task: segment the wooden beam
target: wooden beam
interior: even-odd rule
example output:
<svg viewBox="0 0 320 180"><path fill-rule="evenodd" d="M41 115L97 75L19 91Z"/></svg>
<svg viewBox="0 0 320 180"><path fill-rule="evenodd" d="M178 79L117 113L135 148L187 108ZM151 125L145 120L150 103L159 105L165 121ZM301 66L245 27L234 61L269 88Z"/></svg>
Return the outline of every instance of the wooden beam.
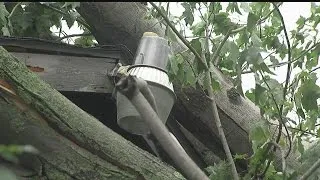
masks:
<svg viewBox="0 0 320 180"><path fill-rule="evenodd" d="M53 87L59 91L68 91L89 92L108 93L112 93L113 89L113 84L107 76L107 73L111 71L115 66L117 61L112 58L100 58L80 56L54 55L43 54L10 52L15 56L22 61L28 66L30 70L36 73L45 81Z"/></svg>

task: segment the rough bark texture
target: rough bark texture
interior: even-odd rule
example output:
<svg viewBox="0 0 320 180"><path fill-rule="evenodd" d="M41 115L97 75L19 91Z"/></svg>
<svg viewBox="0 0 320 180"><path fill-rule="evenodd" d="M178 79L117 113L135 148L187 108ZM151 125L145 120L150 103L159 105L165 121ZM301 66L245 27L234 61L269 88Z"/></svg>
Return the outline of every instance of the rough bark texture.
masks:
<svg viewBox="0 0 320 180"><path fill-rule="evenodd" d="M35 74L29 71L26 66L0 46L0 83L15 92L18 96L11 96L1 88L0 101L0 144L31 144L41 151L40 155L34 156L29 155L20 158L22 163L26 169L30 169L36 173L34 178L45 177L49 179L181 179L181 175L177 174L174 169L121 137L105 126L93 117L82 110L72 103L57 91L44 82ZM31 175L29 174L19 174L22 175Z"/></svg>

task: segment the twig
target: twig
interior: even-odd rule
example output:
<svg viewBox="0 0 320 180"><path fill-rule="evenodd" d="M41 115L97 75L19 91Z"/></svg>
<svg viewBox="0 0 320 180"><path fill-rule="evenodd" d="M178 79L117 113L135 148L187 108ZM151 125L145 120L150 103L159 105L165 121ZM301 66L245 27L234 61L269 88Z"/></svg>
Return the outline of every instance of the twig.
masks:
<svg viewBox="0 0 320 180"><path fill-rule="evenodd" d="M171 158L173 159L177 166L179 166L188 179L203 180L210 180L204 173L193 161L186 153L182 148L178 146L178 145L171 136L165 125L164 125L143 95L141 94L140 89L141 87L138 86L137 81L145 81L132 76L128 76L121 79L116 85L117 90L119 91L127 97L138 111L141 117L149 127L152 133L157 139L161 145L166 151ZM140 84L146 84L145 82Z"/></svg>
<svg viewBox="0 0 320 180"><path fill-rule="evenodd" d="M273 4L280 17L284 31L287 44L288 48L288 62L289 62L287 67L287 71L285 85L283 91L283 100L285 100L286 94L288 90L289 80L290 82L291 70L291 47L289 39L287 32L287 31L283 17L278 7L274 2ZM282 118L284 104L281 104L280 109L281 114L280 115ZM288 151L286 156L287 158L291 150L291 143L290 143ZM289 135L288 138L290 138ZM288 141L291 142L291 141L292 140ZM282 123L284 123L283 121ZM285 127L285 124L284 125Z"/></svg>
<svg viewBox="0 0 320 180"><path fill-rule="evenodd" d="M230 35L230 31L231 32L229 29L226 35L225 35L223 40L222 41L219 45L214 54L213 55L213 59L212 57L215 66L217 66L219 62L218 59L219 54L223 46L228 39Z"/></svg>
<svg viewBox="0 0 320 180"><path fill-rule="evenodd" d="M319 66L315 68L310 71L309 73L311 73L319 69L320 69L320 66Z"/></svg>
<svg viewBox="0 0 320 180"><path fill-rule="evenodd" d="M167 2L167 6L166 9L167 15L165 16L169 17L169 3L171 2ZM165 31L165 35L167 38L168 35L169 27L167 23ZM168 41L168 43L169 43L169 42Z"/></svg>
<svg viewBox="0 0 320 180"><path fill-rule="evenodd" d="M80 34L73 34L64 36L56 40L56 41L60 41L66 38L68 38L80 36L90 36L93 34L89 33L84 33Z"/></svg>
<svg viewBox="0 0 320 180"><path fill-rule="evenodd" d="M308 178L311 174L315 172L315 170L319 168L320 166L320 157L305 173L301 176L299 180L304 180L308 179Z"/></svg>
<svg viewBox="0 0 320 180"><path fill-rule="evenodd" d="M183 36L181 35L170 21L167 16L163 14L159 8L152 2L149 2L157 11L162 17L174 32L179 38L190 50L202 64L205 68L207 70L208 70L208 66L207 65L201 57L197 52Z"/></svg>
<svg viewBox="0 0 320 180"><path fill-rule="evenodd" d="M200 14L201 19L207 24L208 24L206 19L204 17L201 11L200 3L199 2L199 6L198 10Z"/></svg>
<svg viewBox="0 0 320 180"><path fill-rule="evenodd" d="M236 169L235 164L233 160L232 155L229 148L222 125L220 119L218 112L217 106L215 102L216 101L212 99L211 102L211 106L213 113L213 117L215 121L219 133L220 139L227 157L229 163L231 167L233 179L236 180L238 180L239 179L238 174ZM214 98L212 97L214 96L212 87L210 84L208 92L210 98ZM209 80L211 79L210 74L210 72L207 72L208 75L207 76L209 75Z"/></svg>
<svg viewBox="0 0 320 180"><path fill-rule="evenodd" d="M311 132L307 131L301 129L288 126L286 127L289 129L296 130L306 134L312 135L318 138L320 137L318 135ZM279 124L275 124L270 122L267 122L272 125L279 126Z"/></svg>

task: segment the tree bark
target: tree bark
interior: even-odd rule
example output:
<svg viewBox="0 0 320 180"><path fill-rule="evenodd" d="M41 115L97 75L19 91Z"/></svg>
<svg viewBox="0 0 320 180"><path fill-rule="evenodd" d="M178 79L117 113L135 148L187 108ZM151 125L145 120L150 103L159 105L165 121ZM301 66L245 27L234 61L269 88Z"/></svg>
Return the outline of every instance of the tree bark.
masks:
<svg viewBox="0 0 320 180"><path fill-rule="evenodd" d="M44 82L35 74L29 71L25 65L16 58L11 55L4 49L0 47L0 140L0 144L30 144L40 150L40 154L36 155L25 155L20 157L22 166L30 171L19 171L24 173L32 171L34 174L34 179L40 178L51 179L181 179L182 176L171 167L150 154L140 149L117 134L105 126L93 117L82 110L75 105L57 91ZM31 174L20 174L20 176L27 176Z"/></svg>

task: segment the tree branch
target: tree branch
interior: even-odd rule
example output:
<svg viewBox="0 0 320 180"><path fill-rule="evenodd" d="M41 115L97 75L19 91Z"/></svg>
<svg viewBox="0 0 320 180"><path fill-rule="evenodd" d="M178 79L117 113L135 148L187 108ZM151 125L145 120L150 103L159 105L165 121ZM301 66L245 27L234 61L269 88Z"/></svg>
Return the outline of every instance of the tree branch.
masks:
<svg viewBox="0 0 320 180"><path fill-rule="evenodd" d="M186 153L182 148L178 146L178 145L171 136L169 132L164 125L143 95L141 94L139 84L141 85L143 84L147 87L146 83L138 83L138 81L145 81L129 75L129 76L123 78L116 84L116 88L130 100L139 113L141 117L149 127L153 135L155 136L162 146L174 161L176 165L180 167L188 179L203 180L210 180L204 173L193 161Z"/></svg>
<svg viewBox="0 0 320 180"><path fill-rule="evenodd" d="M227 141L221 122L218 112L217 106L214 97L211 79L213 78L211 75L210 71L207 70L206 74L207 78L207 83L209 88L208 91L209 96L211 100L211 107L214 119L215 122L219 133L220 139L227 157L227 159L231 167L232 175L234 180L238 180L239 178L237 170ZM204 60L205 58L205 54L209 54L210 56L209 45L209 32L208 25L209 19L207 19L206 24L205 34L206 38L206 43L205 50L202 54ZM227 34L224 38L215 52L214 55L213 59L215 60L218 56L222 47L228 38L229 37L229 33L230 31L229 30Z"/></svg>
<svg viewBox="0 0 320 180"><path fill-rule="evenodd" d="M320 159L318 159L305 173L301 176L299 180L304 180L308 179L309 176L313 173L314 173L314 171L320 167Z"/></svg>
<svg viewBox="0 0 320 180"><path fill-rule="evenodd" d="M89 33L84 33L80 34L73 34L64 36L56 40L56 41L60 41L64 39L73 37L82 36L90 36L93 34Z"/></svg>
<svg viewBox="0 0 320 180"><path fill-rule="evenodd" d="M320 45L320 42L315 43L313 46L312 46L299 55L298 57L294 59L289 62L290 61L282 62L281 62L277 64L267 65L267 66L271 68L278 67L285 65L289 63L293 63L300 59L303 56L311 50L319 45ZM243 74L252 73L255 71L250 70L248 71L243 72Z"/></svg>
<svg viewBox="0 0 320 180"><path fill-rule="evenodd" d="M309 73L311 73L319 69L320 69L320 66L319 66L315 68L310 71Z"/></svg>
<svg viewBox="0 0 320 180"><path fill-rule="evenodd" d="M18 6L19 6L23 3L22 2L18 2L13 8L8 17L8 19L12 19L11 18Z"/></svg>
<svg viewBox="0 0 320 180"><path fill-rule="evenodd" d="M167 16L163 14L161 10L152 2L149 2L157 11L166 22L169 26L175 33L179 38L190 50L196 57L201 63L205 68L207 71L208 69L208 67L206 63L205 62L197 52L183 36L181 35L170 21Z"/></svg>
<svg viewBox="0 0 320 180"><path fill-rule="evenodd" d="M226 35L225 35L223 40L222 41L219 45L213 56L213 59L212 57L215 66L217 66L219 62L218 59L219 54L223 46L228 39L230 35L230 31L231 32L229 29Z"/></svg>
<svg viewBox="0 0 320 180"><path fill-rule="evenodd" d="M285 85L283 91L283 100L285 100L286 96L286 95L288 88L289 83L291 74L291 47L287 31L283 17L278 7L274 2L273 4L280 17L284 31L287 44L288 48L288 63L289 61L287 68L287 72L286 76ZM286 159L287 158L291 150L291 139L288 133L288 135L289 141L290 143L288 151L286 155ZM283 110L284 104L281 104L280 108L280 112L281 120L283 115ZM284 122L282 120L283 125L285 126Z"/></svg>

